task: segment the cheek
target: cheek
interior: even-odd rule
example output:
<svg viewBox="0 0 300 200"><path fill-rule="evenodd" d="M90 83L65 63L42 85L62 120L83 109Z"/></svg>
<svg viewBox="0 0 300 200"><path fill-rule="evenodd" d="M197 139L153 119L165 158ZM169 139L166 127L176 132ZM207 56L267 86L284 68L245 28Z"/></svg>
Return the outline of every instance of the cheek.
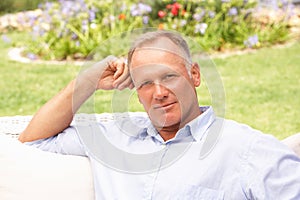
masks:
<svg viewBox="0 0 300 200"><path fill-rule="evenodd" d="M141 92L137 91L137 93L139 101L144 107L146 109L150 106L151 100L150 92Z"/></svg>
<svg viewBox="0 0 300 200"><path fill-rule="evenodd" d="M192 84L186 79L181 80L173 84L168 87L170 91L174 94L179 101L186 99L193 97L191 96L194 92L194 88Z"/></svg>

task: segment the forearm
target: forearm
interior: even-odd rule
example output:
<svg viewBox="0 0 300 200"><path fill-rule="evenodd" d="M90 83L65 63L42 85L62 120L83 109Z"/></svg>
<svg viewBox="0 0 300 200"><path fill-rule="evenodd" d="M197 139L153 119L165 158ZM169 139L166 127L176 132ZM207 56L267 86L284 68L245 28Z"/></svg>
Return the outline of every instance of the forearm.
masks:
<svg viewBox="0 0 300 200"><path fill-rule="evenodd" d="M75 79L68 84L66 88L65 88L58 94L49 101L36 113L31 121L25 130L20 134L19 139L22 142L27 142L40 139L51 137L61 132L71 124L74 115L81 105L92 95L95 90L95 85L83 83L85 80Z"/></svg>
<svg viewBox="0 0 300 200"><path fill-rule="evenodd" d="M98 89L104 90L121 89L128 87L133 89L133 84L131 80L127 66L124 62L115 60L117 59L113 56L108 56L103 60L95 64L89 68L81 72L79 76L75 80L71 81L67 87L43 106L35 115L25 130L20 134L19 139L22 142L26 142L51 137L61 132L69 126L72 121L74 115L83 103Z"/></svg>

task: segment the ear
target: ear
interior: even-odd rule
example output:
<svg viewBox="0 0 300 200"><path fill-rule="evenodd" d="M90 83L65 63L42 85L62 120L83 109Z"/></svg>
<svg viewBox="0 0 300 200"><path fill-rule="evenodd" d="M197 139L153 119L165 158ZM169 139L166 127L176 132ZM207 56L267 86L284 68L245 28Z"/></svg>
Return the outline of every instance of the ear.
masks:
<svg viewBox="0 0 300 200"><path fill-rule="evenodd" d="M140 96L136 88L137 95L139 102L139 103L143 105L143 104L141 100Z"/></svg>
<svg viewBox="0 0 300 200"><path fill-rule="evenodd" d="M201 82L201 76L200 69L198 63L193 63L191 69L190 74L191 72L191 78L193 82L195 87L196 87L200 86Z"/></svg>
<svg viewBox="0 0 300 200"><path fill-rule="evenodd" d="M142 104L141 100L139 95L137 95L138 97L139 103Z"/></svg>

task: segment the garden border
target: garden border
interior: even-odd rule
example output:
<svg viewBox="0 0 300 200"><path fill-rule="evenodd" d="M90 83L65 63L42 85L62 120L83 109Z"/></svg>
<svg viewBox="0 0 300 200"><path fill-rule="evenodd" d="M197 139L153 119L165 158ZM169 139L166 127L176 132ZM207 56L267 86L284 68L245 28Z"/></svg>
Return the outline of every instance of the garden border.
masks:
<svg viewBox="0 0 300 200"><path fill-rule="evenodd" d="M65 60L61 61L57 60L47 60L35 59L33 60L28 58L24 56L22 56L22 51L25 49L21 47L16 47L14 48L9 49L8 54L9 60L15 61L21 63L43 64L56 65L71 65L80 66L85 65L83 64L87 62L87 60L79 60L81 61L73 60ZM206 55L213 59L222 59L227 58L233 56L238 56L242 55L255 53L262 49L267 48L285 48L290 46L300 41L296 40L292 40L282 44L277 44L270 47L264 47L257 49L250 49L250 48L242 50L229 50L222 52L207 53Z"/></svg>

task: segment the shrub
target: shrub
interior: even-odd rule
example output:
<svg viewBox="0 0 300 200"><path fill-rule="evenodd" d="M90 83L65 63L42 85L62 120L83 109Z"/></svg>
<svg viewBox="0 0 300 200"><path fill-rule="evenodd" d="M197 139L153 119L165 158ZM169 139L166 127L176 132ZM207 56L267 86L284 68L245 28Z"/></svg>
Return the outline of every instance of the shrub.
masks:
<svg viewBox="0 0 300 200"><path fill-rule="evenodd" d="M255 1L226 0L204 1L199 0L189 1L177 0L179 1L150 1L146 3L140 3L137 1L116 1L108 0L104 1L92 0L76 0L72 1L64 0L57 2L48 2L42 5L43 15L36 19L32 30L33 38L26 51L47 59L86 59L90 52L109 37L138 28L153 27L160 29L169 29L179 31L197 41L206 51L215 50L221 51L230 48L256 48L262 45L285 41L288 34L288 28L283 17L276 21L270 21L265 24L252 14L258 10L258 8ZM114 45L103 47L101 51L107 51L108 55L123 46L114 44Z"/></svg>
<svg viewBox="0 0 300 200"><path fill-rule="evenodd" d="M129 31L137 27L147 26L149 22L149 17L148 15L151 11L151 7L146 4L131 4L130 6L122 1L115 2L111 1L104 1L90 0L87 4L84 0L66 1L62 0L58 2L48 3L44 4L41 8L44 12L43 16L37 19L32 33L34 37L32 43L27 49L32 52L47 59L66 59L70 58L75 59L79 59L86 58L87 55L103 41L112 36L125 31Z"/></svg>
<svg viewBox="0 0 300 200"><path fill-rule="evenodd" d="M0 13L16 12L20 11L36 9L40 3L43 3L47 0L1 0L0 3Z"/></svg>

